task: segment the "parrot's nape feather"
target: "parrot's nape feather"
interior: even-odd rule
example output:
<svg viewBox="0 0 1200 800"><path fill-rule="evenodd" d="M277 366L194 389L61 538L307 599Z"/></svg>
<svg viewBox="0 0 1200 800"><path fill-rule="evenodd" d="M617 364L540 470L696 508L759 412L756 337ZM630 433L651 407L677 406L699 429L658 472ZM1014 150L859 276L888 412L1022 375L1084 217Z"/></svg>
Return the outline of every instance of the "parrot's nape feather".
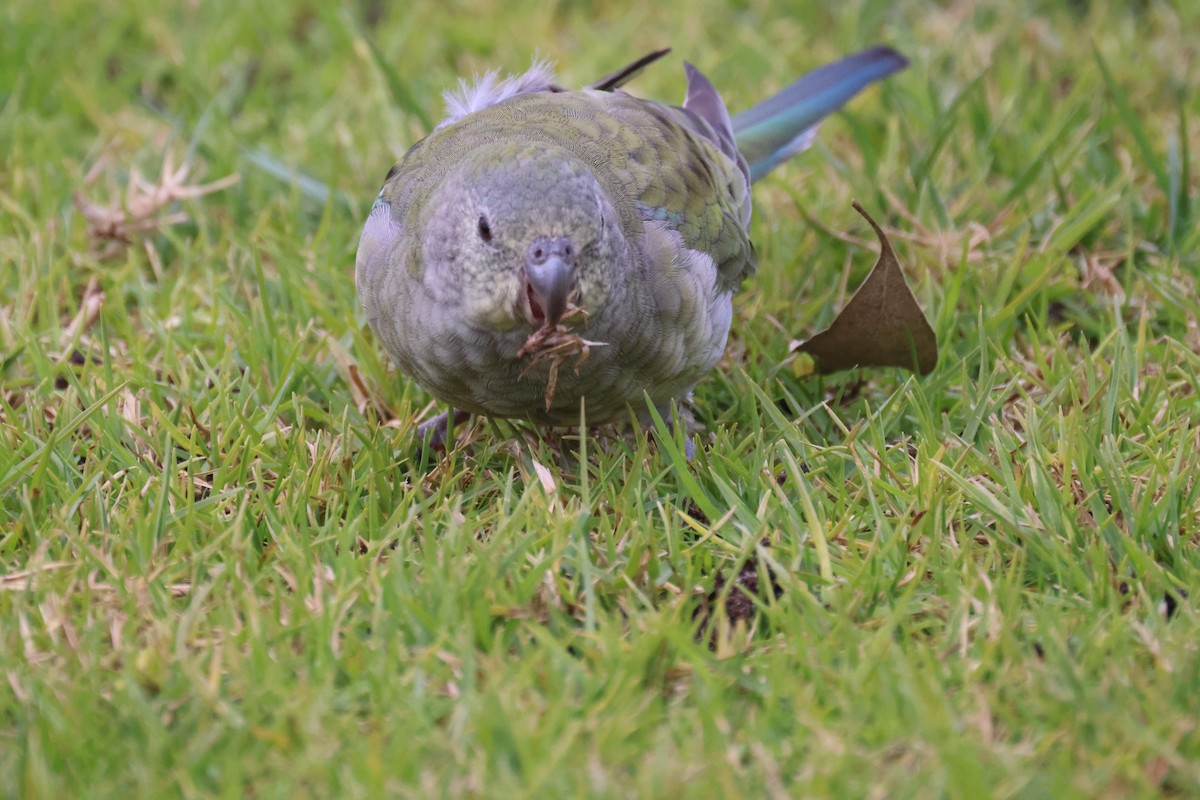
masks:
<svg viewBox="0 0 1200 800"><path fill-rule="evenodd" d="M739 149L749 163L752 179L757 180L811 144L817 125L825 118L839 109L862 89L906 67L909 62L902 55L885 46L875 46L808 73L772 97L733 117L733 127Z"/></svg>
<svg viewBox="0 0 1200 800"><path fill-rule="evenodd" d="M518 95L541 92L560 92L566 90L558 84L551 64L545 60L537 59L528 71L520 75L500 79L497 71L491 71L470 81L460 79L456 90L444 92L443 98L446 105L446 118L439 124L438 129L452 124L473 113Z"/></svg>
<svg viewBox="0 0 1200 800"><path fill-rule="evenodd" d="M592 83L588 88L600 91L613 91L627 83L648 66L671 52L671 48L667 47L650 53Z"/></svg>

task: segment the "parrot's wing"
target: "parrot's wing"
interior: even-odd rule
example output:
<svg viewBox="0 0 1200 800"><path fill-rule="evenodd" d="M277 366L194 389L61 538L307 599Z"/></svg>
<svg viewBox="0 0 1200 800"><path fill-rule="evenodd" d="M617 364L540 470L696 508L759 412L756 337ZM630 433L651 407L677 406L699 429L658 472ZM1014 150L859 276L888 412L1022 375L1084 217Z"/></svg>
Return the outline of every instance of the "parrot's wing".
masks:
<svg viewBox="0 0 1200 800"><path fill-rule="evenodd" d="M731 119L723 101L711 82L691 64L684 64L689 85L682 108L641 101L644 110L658 118L666 144L659 153L664 160L647 190L639 197L638 208L648 231L671 231L678 235L676 264L697 263L692 253L704 254L716 265L718 286L732 290L756 268L755 255L747 231L751 210L749 170L735 143Z"/></svg>
<svg viewBox="0 0 1200 800"><path fill-rule="evenodd" d="M723 101L716 89L706 76L688 62L684 64L687 77L687 93L682 109L693 117L693 129L717 145L722 153L738 166L748 187L750 183L749 168L736 143L731 118ZM748 225L751 212L749 191L743 191L743 206L740 210L743 225Z"/></svg>
<svg viewBox="0 0 1200 800"><path fill-rule="evenodd" d="M722 290L735 288L754 269L755 259L746 228L750 210L749 183L744 163L733 144L729 118L718 95L701 73L689 68L689 93L684 108L641 100L619 93L606 95L605 106L624 131L613 139L627 137L631 140L626 167L631 178L627 185L647 233L662 243L670 241L677 252L672 259L650 259L660 264L696 265L698 255L711 260L716 270L715 280ZM648 244L649 249L663 255L665 248Z"/></svg>

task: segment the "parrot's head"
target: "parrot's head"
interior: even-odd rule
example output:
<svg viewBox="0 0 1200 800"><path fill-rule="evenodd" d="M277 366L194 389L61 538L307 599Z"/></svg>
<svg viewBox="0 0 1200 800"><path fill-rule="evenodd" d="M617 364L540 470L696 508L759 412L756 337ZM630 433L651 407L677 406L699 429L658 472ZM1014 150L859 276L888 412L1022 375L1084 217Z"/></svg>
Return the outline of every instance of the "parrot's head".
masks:
<svg viewBox="0 0 1200 800"><path fill-rule="evenodd" d="M466 319L478 327L503 331L530 330L559 323L575 325L598 312L609 296L628 251L617 213L593 172L575 156L551 144L506 142L489 143L473 151L449 172L423 211L423 261L433 280L457 287Z"/></svg>

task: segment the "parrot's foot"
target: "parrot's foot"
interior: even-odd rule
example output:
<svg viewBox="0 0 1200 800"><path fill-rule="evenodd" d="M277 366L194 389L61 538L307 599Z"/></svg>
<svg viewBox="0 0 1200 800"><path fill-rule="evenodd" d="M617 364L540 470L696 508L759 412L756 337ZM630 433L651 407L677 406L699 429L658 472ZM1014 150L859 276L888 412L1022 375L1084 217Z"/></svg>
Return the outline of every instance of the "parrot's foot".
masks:
<svg viewBox="0 0 1200 800"><path fill-rule="evenodd" d="M674 437L677 427L682 429L684 441L684 451L685 459L690 462L696 457L696 444L694 434L699 432L701 426L696 423L689 395L689 397L676 404L668 404L658 407L659 414L665 422L670 435Z"/></svg>
<svg viewBox="0 0 1200 800"><path fill-rule="evenodd" d="M447 440L451 427L463 424L469 420L471 413L457 409L451 409L451 411L442 413L435 417L422 423L417 427L416 440L419 449L428 448L435 452L442 452L446 450L448 444Z"/></svg>

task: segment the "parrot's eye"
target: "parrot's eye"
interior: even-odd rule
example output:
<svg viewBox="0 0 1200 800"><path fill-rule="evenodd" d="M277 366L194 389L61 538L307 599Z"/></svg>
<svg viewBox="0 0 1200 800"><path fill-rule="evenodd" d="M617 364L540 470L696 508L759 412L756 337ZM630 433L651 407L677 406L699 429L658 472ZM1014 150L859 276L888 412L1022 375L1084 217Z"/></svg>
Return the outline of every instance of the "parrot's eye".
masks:
<svg viewBox="0 0 1200 800"><path fill-rule="evenodd" d="M493 236L491 228L486 217L481 215L479 218L477 226L478 235L484 242L489 243L492 241Z"/></svg>

